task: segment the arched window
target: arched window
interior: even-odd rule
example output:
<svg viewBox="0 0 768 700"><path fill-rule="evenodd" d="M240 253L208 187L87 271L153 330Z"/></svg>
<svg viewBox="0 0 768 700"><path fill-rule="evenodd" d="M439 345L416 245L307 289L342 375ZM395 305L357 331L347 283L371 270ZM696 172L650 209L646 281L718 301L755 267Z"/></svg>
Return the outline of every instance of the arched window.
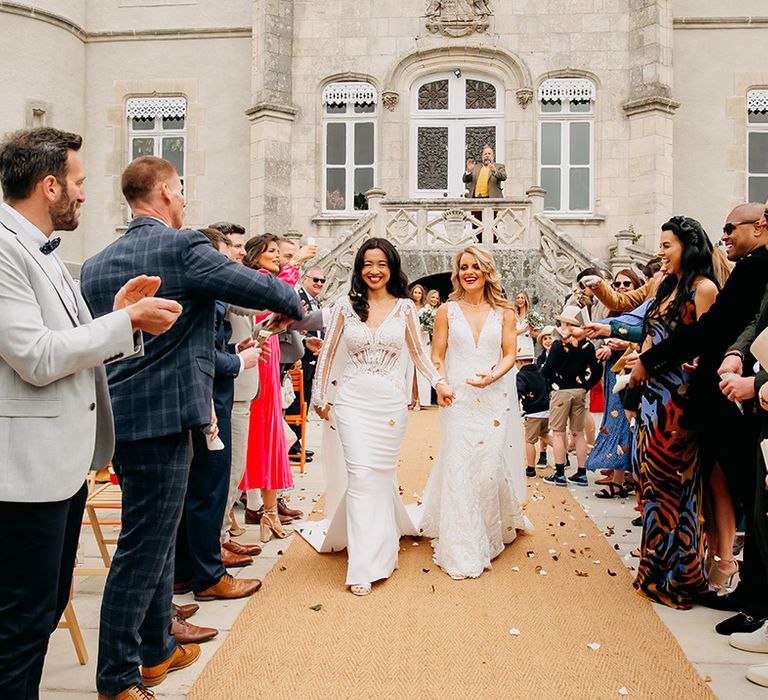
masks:
<svg viewBox="0 0 768 700"><path fill-rule="evenodd" d="M130 161L141 156L151 155L163 158L173 163L183 182L185 174L186 152L186 116L187 102L186 98L173 96L163 97L130 97L126 103L126 115L129 121L128 126L129 145L128 154Z"/></svg>
<svg viewBox="0 0 768 700"><path fill-rule="evenodd" d="M546 80L540 85L538 93L539 117L539 146L538 153L540 186L546 190L543 210L558 213L583 213L593 211L594 111L595 89L593 82L586 79L559 78Z"/></svg>
<svg viewBox="0 0 768 700"><path fill-rule="evenodd" d="M368 208L365 192L372 188L376 180L376 119L378 96L374 86L366 82L342 82L329 84L323 92L324 135L323 210L331 212L349 212Z"/></svg>
<svg viewBox="0 0 768 700"><path fill-rule="evenodd" d="M414 197L430 197L441 196L460 197L464 195L465 186L462 180L467 158L472 157L479 161L483 146L488 143L495 149L497 162L503 162L503 104L504 92L500 84L486 76L468 73L464 75L458 67L454 72L427 76L413 84L411 92L411 154L411 192Z"/></svg>
<svg viewBox="0 0 768 700"><path fill-rule="evenodd" d="M747 95L747 183L748 201L755 202L763 202L768 200L768 89L755 89L749 91Z"/></svg>

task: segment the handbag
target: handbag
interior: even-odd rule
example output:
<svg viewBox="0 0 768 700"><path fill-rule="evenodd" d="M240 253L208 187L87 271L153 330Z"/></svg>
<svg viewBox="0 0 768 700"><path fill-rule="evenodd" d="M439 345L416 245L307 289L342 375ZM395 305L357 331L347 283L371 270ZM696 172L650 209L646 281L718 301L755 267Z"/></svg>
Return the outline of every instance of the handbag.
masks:
<svg viewBox="0 0 768 700"><path fill-rule="evenodd" d="M288 409L293 403L295 399L295 392L293 388L293 383L290 374L286 373L282 383L281 392L281 401L283 409Z"/></svg>

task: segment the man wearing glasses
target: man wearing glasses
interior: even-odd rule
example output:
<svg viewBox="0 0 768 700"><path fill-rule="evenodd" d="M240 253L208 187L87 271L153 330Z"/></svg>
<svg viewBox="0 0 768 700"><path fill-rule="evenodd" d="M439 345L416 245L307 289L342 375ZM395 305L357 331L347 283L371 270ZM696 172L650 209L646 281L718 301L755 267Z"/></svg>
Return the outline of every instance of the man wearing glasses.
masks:
<svg viewBox="0 0 768 700"><path fill-rule="evenodd" d="M725 475L734 504L747 514L746 538L739 585L732 594L718 597L714 593L700 603L722 610L747 611L750 617L736 616L716 626L720 634L752 631L761 626L755 621L768 618L768 604L765 600L766 571L754 541L754 528L750 518L754 505L756 471L757 425L751 406L744 406L743 415L734 402L726 398L719 388L722 357L757 314L768 283L768 226L763 216L763 203L747 203L734 208L726 218L722 238L728 258L736 264L712 307L699 320L643 353L632 371L631 384L644 383L650 375L655 375L698 357L698 363L689 385L691 420L696 431L700 453L708 462L719 464Z"/></svg>

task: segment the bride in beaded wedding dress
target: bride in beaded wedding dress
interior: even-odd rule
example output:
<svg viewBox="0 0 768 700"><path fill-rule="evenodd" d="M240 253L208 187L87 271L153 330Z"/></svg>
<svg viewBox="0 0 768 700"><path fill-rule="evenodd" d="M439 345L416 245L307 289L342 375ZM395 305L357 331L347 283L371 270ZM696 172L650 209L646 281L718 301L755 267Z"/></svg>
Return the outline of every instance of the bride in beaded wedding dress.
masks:
<svg viewBox="0 0 768 700"><path fill-rule="evenodd" d="M441 441L440 452L425 490L421 534L433 538L434 561L454 579L477 578L517 535L518 531L531 528L519 505L526 498L521 422L513 370L517 347L515 315L511 305L504 299L493 259L482 247L472 246L457 254L452 275L453 292L436 316L432 349L433 362L455 389L455 399L450 407L441 410Z"/></svg>
<svg viewBox="0 0 768 700"><path fill-rule="evenodd" d="M396 465L405 432L411 383L406 383L406 365L409 355L417 370L431 381L441 406L449 405L454 393L425 354L419 338L419 325L415 305L407 296L407 280L401 271L399 254L388 240L374 238L365 242L356 254L350 294L334 306L317 366L313 388L313 403L319 416L329 422L323 441L323 461L327 468L326 520L304 524L296 530L321 553L348 549L347 585L355 595L368 595L373 582L389 577L396 567L400 536L418 533L399 496Z"/></svg>

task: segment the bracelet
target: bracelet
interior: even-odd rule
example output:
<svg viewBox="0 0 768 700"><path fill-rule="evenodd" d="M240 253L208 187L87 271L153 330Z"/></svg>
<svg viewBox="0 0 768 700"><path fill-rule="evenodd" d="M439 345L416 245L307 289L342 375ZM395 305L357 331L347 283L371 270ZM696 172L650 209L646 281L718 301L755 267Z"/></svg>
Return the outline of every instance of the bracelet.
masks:
<svg viewBox="0 0 768 700"><path fill-rule="evenodd" d="M744 357L742 352L737 349L733 349L726 352L723 357L735 356L740 358L743 362Z"/></svg>

